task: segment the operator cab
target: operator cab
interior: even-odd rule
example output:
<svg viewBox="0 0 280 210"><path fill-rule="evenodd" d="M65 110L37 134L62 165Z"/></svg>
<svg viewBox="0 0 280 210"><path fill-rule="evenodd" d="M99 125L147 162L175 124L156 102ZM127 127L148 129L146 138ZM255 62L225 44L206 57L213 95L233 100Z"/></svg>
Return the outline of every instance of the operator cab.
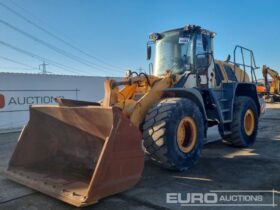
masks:
<svg viewBox="0 0 280 210"><path fill-rule="evenodd" d="M162 76L168 71L181 76L184 82L179 82L182 86L180 87L206 87L211 86L210 78L214 76L213 44L214 33L194 25L188 25L188 26L160 33L153 33L149 36L151 40L148 44L147 58L150 59L151 52L150 42L155 44L155 57L153 73L156 76ZM190 79L186 79L187 76Z"/></svg>

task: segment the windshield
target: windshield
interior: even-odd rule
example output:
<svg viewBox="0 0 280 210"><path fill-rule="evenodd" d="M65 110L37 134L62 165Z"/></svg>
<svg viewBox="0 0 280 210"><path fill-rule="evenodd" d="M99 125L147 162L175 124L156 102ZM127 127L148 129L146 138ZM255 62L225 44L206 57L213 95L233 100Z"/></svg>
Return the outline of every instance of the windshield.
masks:
<svg viewBox="0 0 280 210"><path fill-rule="evenodd" d="M167 32L163 34L163 39L156 41L155 64L154 73L159 76L165 74L168 69L175 73L182 73L186 71L191 69L193 60L192 46L193 44L192 38L189 34L179 35L181 31L170 31L172 32Z"/></svg>

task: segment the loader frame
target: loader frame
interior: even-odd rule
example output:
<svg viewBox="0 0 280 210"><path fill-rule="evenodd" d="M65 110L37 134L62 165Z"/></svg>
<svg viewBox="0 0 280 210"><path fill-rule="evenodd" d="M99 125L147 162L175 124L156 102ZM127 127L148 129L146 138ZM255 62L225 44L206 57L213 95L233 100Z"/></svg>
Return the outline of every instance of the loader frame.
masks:
<svg viewBox="0 0 280 210"><path fill-rule="evenodd" d="M218 125L221 135L241 133L244 127L240 127L236 130L231 129L231 125L238 124L234 120L240 118L247 111L251 111L253 117L251 122L252 133L246 136L255 141L257 132L257 125L260 112L260 106L254 82L256 69L253 51L237 45L234 50L234 62L225 62L215 61L213 55L213 40L215 33L194 25L189 25L183 28L175 29L178 33L169 40L174 46L170 55L165 47L160 53L167 55L174 64L170 67L164 56L157 61L165 65L157 65L158 74L150 75L130 71L122 81L108 80L104 82L105 94L104 98L98 102L79 101L59 98L55 100L59 105L30 106L30 120L22 132L16 148L10 160L8 168L5 173L10 179L58 199L79 207L93 204L106 197L130 189L140 180L144 164L144 152L168 169L182 171L191 167L197 162L206 139L208 127ZM218 86L214 73L219 65L223 71L224 78ZM238 116L234 115L237 100L242 102L245 110L237 112ZM251 65L246 65L243 51L248 51L251 56ZM242 56L242 65L236 62L236 53L239 48ZM238 140L238 145L251 146L237 135L234 140ZM150 36L155 41L161 39L161 34L155 33ZM251 83L246 72L248 66L251 70ZM236 74L239 72L239 77L230 78L229 72ZM243 66L243 76L239 66ZM150 46L147 51L150 58ZM177 70L171 69L177 65ZM186 35L180 37L181 32ZM185 48L190 46L190 51ZM180 42L182 37L184 42Z"/></svg>

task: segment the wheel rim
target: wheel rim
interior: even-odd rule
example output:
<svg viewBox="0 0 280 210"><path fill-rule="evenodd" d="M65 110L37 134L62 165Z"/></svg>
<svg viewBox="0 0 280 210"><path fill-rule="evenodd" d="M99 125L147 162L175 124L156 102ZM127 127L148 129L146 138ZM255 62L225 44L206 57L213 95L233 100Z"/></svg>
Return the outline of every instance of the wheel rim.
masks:
<svg viewBox="0 0 280 210"><path fill-rule="evenodd" d="M179 148L182 152L187 153L191 151L194 147L196 142L197 136L197 129L196 125L194 121L191 117L184 117L180 122L177 129L177 143Z"/></svg>
<svg viewBox="0 0 280 210"><path fill-rule="evenodd" d="M245 114L244 117L244 126L245 132L248 136L252 135L253 132L255 127L255 119L253 111L250 109L248 109Z"/></svg>

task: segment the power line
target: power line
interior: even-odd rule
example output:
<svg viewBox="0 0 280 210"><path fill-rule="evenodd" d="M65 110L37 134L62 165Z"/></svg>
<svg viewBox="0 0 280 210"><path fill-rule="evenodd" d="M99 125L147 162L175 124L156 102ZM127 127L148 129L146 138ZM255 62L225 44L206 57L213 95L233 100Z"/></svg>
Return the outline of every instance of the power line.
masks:
<svg viewBox="0 0 280 210"><path fill-rule="evenodd" d="M54 45L48 43L43 40L36 37L26 32L11 24L1 19L0 18L0 23L1 23L6 26L31 39L51 49L60 54L73 60L83 64L87 66L92 67L99 71L101 71L104 73L111 73L111 72L104 70L102 70L95 67L99 65L93 64L91 66L91 62L88 61L72 54L67 52L64 50L54 46ZM96 66L93 66L94 65Z"/></svg>
<svg viewBox="0 0 280 210"><path fill-rule="evenodd" d="M87 56L99 62L117 69L121 67L119 67L111 64L107 62L102 59L96 57L88 53L67 41L63 39L57 35L49 31L37 24L32 21L18 12L14 10L5 4L1 2L0 1L0 6L4 7L6 9L17 16L24 20L38 29L44 32L50 36L60 41L66 45ZM28 11L17 4L13 1L11 1L13 4L25 11Z"/></svg>
<svg viewBox="0 0 280 210"><path fill-rule="evenodd" d="M16 71L21 70L36 71L35 69L31 68L25 68L19 67L5 66L0 65L0 69L3 71L4 70L18 70Z"/></svg>
<svg viewBox="0 0 280 210"><path fill-rule="evenodd" d="M0 55L0 59L2 59L10 62L24 66L34 70L36 69L32 66L24 63L23 63L19 61L17 61L13 59L7 57L1 56Z"/></svg>
<svg viewBox="0 0 280 210"><path fill-rule="evenodd" d="M29 56L42 62L47 61L47 62L52 64L52 65L69 72L77 74L82 74L80 73L89 74L84 72L83 72L72 67L67 66L63 64L61 64L55 61L48 59L45 58L30 52L17 47L5 42L1 40L0 39L0 44L7 47L12 49L21 53ZM73 70L68 70L71 69Z"/></svg>

